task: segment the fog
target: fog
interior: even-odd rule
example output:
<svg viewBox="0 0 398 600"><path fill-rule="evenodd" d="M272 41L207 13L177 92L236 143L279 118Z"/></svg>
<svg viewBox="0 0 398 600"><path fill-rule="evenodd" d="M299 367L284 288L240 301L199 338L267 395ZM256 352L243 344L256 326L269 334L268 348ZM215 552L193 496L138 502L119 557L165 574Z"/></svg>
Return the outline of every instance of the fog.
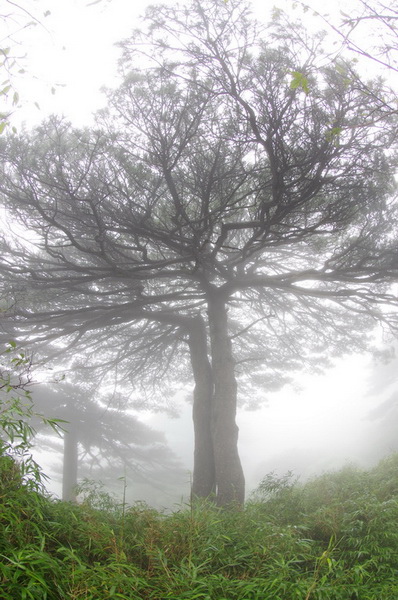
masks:
<svg viewBox="0 0 398 600"><path fill-rule="evenodd" d="M285 387L280 392L268 394L264 389L264 405L256 410L239 410L237 419L239 427L239 446L249 494L266 474L272 471L282 474L290 470L304 479L326 470L335 469L352 462L364 467L372 465L383 456L398 449L395 432L398 418L397 360L380 364L370 355L346 356L324 375L303 376L297 373L294 385ZM34 125L52 112L63 113L78 126L87 123L92 112L103 105L104 99L99 90L102 84L112 85L115 81L115 65L119 53L113 43L126 36L136 23L135 19L149 2L115 1L90 4L82 0L71 3L59 3L51 8L52 14L34 28L16 36L26 56L27 74L16 78L15 83L21 98L22 106L14 112L13 121L17 127ZM164 431L169 445L180 465L175 484L168 490L136 482L129 483L128 501L145 500L158 506L169 506L189 498L193 453L193 432L190 401L176 398L178 416L173 418L161 413L139 412L137 417L155 430ZM59 452L48 453L38 447L34 453L50 478L48 490L60 496L61 490L59 468L61 457ZM121 472L114 472L114 492L122 495ZM42 0L32 4L32 10L40 6L42 15L48 7L49 1Z"/></svg>
<svg viewBox="0 0 398 600"><path fill-rule="evenodd" d="M290 470L303 479L325 471L337 469L349 463L365 468L374 464L384 456L398 450L396 431L398 420L398 385L396 381L397 363L395 359L385 364L375 361L373 356L350 356L338 362L337 366L323 375L297 378L297 387L287 387L279 393L269 395L268 402L256 411L240 410L238 414L240 453L246 477L248 492L253 489L268 472L283 474ZM187 467L192 468L191 459L193 448L190 405L183 408L181 417L173 420L157 415L147 418L156 428L166 426L166 434L172 448L182 457L188 457Z"/></svg>
<svg viewBox="0 0 398 600"><path fill-rule="evenodd" d="M323 472L338 469L350 463L363 468L371 467L383 457L398 450L397 430L398 420L397 358L382 362L369 355L348 356L336 362L336 366L322 375L304 377L298 375L294 386L286 386L281 392L270 394L262 407L256 410L239 410L237 418L239 429L239 448L246 479L248 497L266 474L272 472L281 475L291 471L303 481ZM127 472L127 498L129 502L144 501L158 508L169 508L189 500L193 461L193 445L192 408L189 400L176 398L174 403L179 415L172 417L160 412L154 413L147 411L137 413L138 419L153 429L165 432L169 448L174 452L179 468L174 472L168 469L150 483L145 484ZM45 453L35 449L35 456L50 479L46 488L56 496L61 497L60 453ZM104 472L96 475L119 500L123 493L123 484L119 478L126 474L122 468L109 476L104 466ZM40 393L40 386L34 393Z"/></svg>

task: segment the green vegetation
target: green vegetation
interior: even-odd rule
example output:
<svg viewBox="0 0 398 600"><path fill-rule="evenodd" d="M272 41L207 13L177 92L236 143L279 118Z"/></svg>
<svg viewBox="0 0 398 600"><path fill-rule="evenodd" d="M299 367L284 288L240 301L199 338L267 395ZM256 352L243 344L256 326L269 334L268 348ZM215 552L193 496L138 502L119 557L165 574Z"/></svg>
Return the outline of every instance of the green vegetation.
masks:
<svg viewBox="0 0 398 600"><path fill-rule="evenodd" d="M104 494L89 489L80 505L54 500L27 485L15 460L4 453L0 458L0 593L1 599L70 600L148 599L195 600L394 600L398 597L398 529L398 455L393 455L368 472L349 467L334 473L325 474L303 484L295 482L289 475L279 478L268 475L242 511L226 510L205 502L178 509L170 515L162 514L140 503L130 507L118 504Z"/></svg>
<svg viewBox="0 0 398 600"><path fill-rule="evenodd" d="M32 440L37 430L31 425L33 421L51 428L55 432L59 434L63 420L54 418L50 419L35 411L29 385L31 381L31 358L18 348L15 342L11 340L0 353L0 455L8 457L4 465L5 473L9 473L10 465L15 463L11 459L18 461L18 468L22 482L38 491L45 489L42 482L43 475L39 466L35 461L31 453ZM0 476L4 477L2 464L0 471Z"/></svg>

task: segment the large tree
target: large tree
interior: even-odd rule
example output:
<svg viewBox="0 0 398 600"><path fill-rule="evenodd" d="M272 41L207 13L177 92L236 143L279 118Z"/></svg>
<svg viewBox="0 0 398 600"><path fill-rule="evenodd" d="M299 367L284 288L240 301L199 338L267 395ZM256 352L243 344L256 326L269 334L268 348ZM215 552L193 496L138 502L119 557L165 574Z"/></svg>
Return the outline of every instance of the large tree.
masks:
<svg viewBox="0 0 398 600"><path fill-rule="evenodd" d="M206 496L214 492L220 505L244 500L244 478L238 454L236 415L239 381L248 394L256 383L281 379L288 367L318 363L344 348L356 349L376 319L393 324L397 300L389 288L397 275L394 182L396 120L349 76L353 67L340 60L326 65L319 39L308 37L304 31L260 27L251 17L243 1L194 0L189 6L178 8L159 6L148 9L143 29L122 44L122 85L110 94L109 110L99 114L97 129L78 131L54 118L27 136L10 138L1 150L4 167L0 188L5 206L30 232L29 243L4 240L0 271L11 290L9 316L15 330L38 344L53 344L53 354L76 356L74 368L116 369L121 382L180 376L188 354L195 383L193 412L195 435L194 495Z"/></svg>

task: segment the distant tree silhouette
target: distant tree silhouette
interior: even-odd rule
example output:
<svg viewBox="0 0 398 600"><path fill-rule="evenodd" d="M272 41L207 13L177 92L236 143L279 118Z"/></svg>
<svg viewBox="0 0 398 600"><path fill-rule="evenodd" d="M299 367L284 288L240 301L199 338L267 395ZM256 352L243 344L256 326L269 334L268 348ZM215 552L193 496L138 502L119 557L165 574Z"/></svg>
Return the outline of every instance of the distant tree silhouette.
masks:
<svg viewBox="0 0 398 600"><path fill-rule="evenodd" d="M100 473L101 479L105 481L107 472L111 472L114 479L126 475L137 481L151 481L155 473L159 483L159 471L165 471L164 481L170 480L181 475L181 468L176 458L168 447L163 433L152 429L124 410L107 405L109 398L98 398L94 392L86 387L63 382L49 387L41 386L33 396L36 408L46 414L52 414L66 421L63 425L63 436L62 499L75 501L78 480L87 475ZM53 449L59 449L58 437L41 438L40 446L46 445Z"/></svg>

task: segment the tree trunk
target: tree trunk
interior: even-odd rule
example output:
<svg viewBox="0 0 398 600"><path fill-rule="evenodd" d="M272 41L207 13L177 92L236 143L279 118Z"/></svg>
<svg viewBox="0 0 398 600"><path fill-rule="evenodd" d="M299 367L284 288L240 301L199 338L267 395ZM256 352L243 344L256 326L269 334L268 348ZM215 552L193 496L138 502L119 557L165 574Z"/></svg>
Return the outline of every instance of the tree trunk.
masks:
<svg viewBox="0 0 398 600"><path fill-rule="evenodd" d="M235 364L232 352L232 345L228 333L228 322L226 302L222 295L213 292L208 300L208 310L211 342L212 370L214 389L212 412L212 433L217 489L217 503L222 506L236 504L240 505L244 503L245 481L237 447L238 439L238 428L236 424L237 390L237 384L234 370Z"/></svg>
<svg viewBox="0 0 398 600"><path fill-rule="evenodd" d="M64 436L63 474L62 487L62 499L65 501L69 501L76 502L76 494L75 489L77 485L78 461L78 442L76 428L73 423L68 423L68 431L65 431Z"/></svg>
<svg viewBox="0 0 398 600"><path fill-rule="evenodd" d="M216 493L215 469L211 428L213 387L212 378L212 371L208 356L206 326L202 317L198 316L193 321L189 331L189 345L191 362L195 384L193 396L194 451L194 464L192 490L192 498L199 497L208 497Z"/></svg>

